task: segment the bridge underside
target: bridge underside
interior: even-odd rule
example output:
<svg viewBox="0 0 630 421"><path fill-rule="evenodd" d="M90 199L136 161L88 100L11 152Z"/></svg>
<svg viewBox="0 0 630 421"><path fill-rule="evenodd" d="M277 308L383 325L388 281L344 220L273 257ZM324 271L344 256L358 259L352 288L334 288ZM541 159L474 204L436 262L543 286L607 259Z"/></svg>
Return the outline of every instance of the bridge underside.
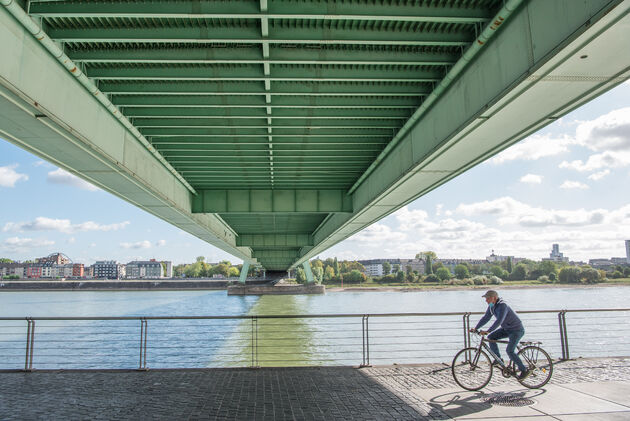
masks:
<svg viewBox="0 0 630 421"><path fill-rule="evenodd" d="M27 6L14 0L2 0L0 10L0 132L1 136L238 257L271 270L284 270L303 262L463 172L628 78L630 63L628 1L498 0L295 2L282 0L184 1L139 2L114 0L106 2L31 0Z"/></svg>

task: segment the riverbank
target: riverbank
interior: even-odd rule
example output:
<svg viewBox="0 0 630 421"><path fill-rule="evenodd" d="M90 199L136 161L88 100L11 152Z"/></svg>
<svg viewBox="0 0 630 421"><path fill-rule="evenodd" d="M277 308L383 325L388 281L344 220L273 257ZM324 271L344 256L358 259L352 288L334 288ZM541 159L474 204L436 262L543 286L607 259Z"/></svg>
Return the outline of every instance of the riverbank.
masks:
<svg viewBox="0 0 630 421"><path fill-rule="evenodd" d="M153 290L157 291L172 290L224 290L235 282L232 280L128 280L124 281L112 280L51 281L35 281L31 280L23 281L0 281L0 292L33 291L71 291L75 290L86 291L140 291ZM249 280L246 285L263 285L267 283L267 280Z"/></svg>
<svg viewBox="0 0 630 421"><path fill-rule="evenodd" d="M497 290L508 289L535 289L558 288L584 288L613 287L630 286L630 278L623 278L612 282L592 284L561 284L557 283L549 284L538 283L534 281L530 283L512 282L506 282L502 284L494 285L452 285L430 284L389 285L373 284L360 284L342 287L339 284L335 285L326 285L326 292L361 292L378 291L397 292L449 291L474 290L484 290L493 289Z"/></svg>

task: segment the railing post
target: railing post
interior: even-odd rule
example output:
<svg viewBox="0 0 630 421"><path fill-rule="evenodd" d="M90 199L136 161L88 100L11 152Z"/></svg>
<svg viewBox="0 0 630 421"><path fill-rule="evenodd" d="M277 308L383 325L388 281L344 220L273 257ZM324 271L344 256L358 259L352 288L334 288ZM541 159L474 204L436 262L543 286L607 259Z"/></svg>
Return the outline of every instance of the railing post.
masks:
<svg viewBox="0 0 630 421"><path fill-rule="evenodd" d="M463 318L464 339L464 348L469 347L470 345L470 333L469 329L470 323L470 313L464 313Z"/></svg>
<svg viewBox="0 0 630 421"><path fill-rule="evenodd" d="M147 342L148 326L148 322L145 318L144 320L144 356L143 369L146 370L147 370L147 364L146 360L147 354Z"/></svg>
<svg viewBox="0 0 630 421"><path fill-rule="evenodd" d="M360 366L362 367L366 366L366 361L365 332L365 316L366 315L362 316L362 362Z"/></svg>
<svg viewBox="0 0 630 421"><path fill-rule="evenodd" d="M362 332L363 344L362 342L363 350L363 361L360 367L366 367L370 366L369 343L369 315L364 315L362 318Z"/></svg>
<svg viewBox="0 0 630 421"><path fill-rule="evenodd" d="M31 371L33 370L33 361L34 345L35 327L36 325L35 320L31 320L31 330L30 334L31 334L30 342L29 361L28 366L28 370Z"/></svg>
<svg viewBox="0 0 630 421"><path fill-rule="evenodd" d="M566 311L567 310L563 311L563 318L562 320L564 333L564 337L566 353L566 360L570 359L569 343L568 339L568 335L566 323Z"/></svg>
<svg viewBox="0 0 630 421"><path fill-rule="evenodd" d="M143 345L144 337L144 323L142 319L140 321L140 334L139 355L139 365L138 370L141 370L142 368Z"/></svg>
<svg viewBox="0 0 630 421"><path fill-rule="evenodd" d="M25 363L24 370L27 371L29 370L29 360L30 344L31 330L32 322L30 318L26 318L27 324L26 346L25 349Z"/></svg>
<svg viewBox="0 0 630 421"><path fill-rule="evenodd" d="M258 367L258 337L257 320L257 316L252 316L251 321L251 368Z"/></svg>
<svg viewBox="0 0 630 421"><path fill-rule="evenodd" d="M558 313L558 317L560 336L562 355L562 360L569 360L569 352L567 332L566 323L566 310L563 310Z"/></svg>
<svg viewBox="0 0 630 421"><path fill-rule="evenodd" d="M139 349L140 353L139 365L138 370L147 370L146 364L147 344L146 345L147 339L147 322L145 318L140 319L141 324L140 337L140 345Z"/></svg>

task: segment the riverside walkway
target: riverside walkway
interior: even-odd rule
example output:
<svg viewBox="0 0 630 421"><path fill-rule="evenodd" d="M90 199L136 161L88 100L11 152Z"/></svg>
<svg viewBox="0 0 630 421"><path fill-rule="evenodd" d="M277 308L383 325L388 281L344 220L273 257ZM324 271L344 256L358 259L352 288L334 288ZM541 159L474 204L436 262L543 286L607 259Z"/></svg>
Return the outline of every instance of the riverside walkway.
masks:
<svg viewBox="0 0 630 421"><path fill-rule="evenodd" d="M123 371L62 371L0 372L0 420L98 419L249 420L481 420L630 420L630 358L574 359L557 363L550 383L540 390L523 389L514 379L504 379L495 372L492 382L480 392L467 392L456 386L449 371L443 365L391 366L361 368L337 367Z"/></svg>

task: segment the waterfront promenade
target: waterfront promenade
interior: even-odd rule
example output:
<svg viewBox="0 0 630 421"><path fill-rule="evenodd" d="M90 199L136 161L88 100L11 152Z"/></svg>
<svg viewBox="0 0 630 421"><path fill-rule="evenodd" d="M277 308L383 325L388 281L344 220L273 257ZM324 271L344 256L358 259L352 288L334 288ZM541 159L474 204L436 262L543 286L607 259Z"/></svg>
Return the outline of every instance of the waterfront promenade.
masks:
<svg viewBox="0 0 630 421"><path fill-rule="evenodd" d="M340 367L168 370L132 371L64 371L0 372L0 420L98 419L247 420L446 420L450 419L465 420L625 420L630 419L630 358L573 359L556 364L552 381L541 390L525 390L513 379L505 380L496 372L490 385L480 392L467 392L455 385L449 370L440 370L443 365L391 366L362 368Z"/></svg>

